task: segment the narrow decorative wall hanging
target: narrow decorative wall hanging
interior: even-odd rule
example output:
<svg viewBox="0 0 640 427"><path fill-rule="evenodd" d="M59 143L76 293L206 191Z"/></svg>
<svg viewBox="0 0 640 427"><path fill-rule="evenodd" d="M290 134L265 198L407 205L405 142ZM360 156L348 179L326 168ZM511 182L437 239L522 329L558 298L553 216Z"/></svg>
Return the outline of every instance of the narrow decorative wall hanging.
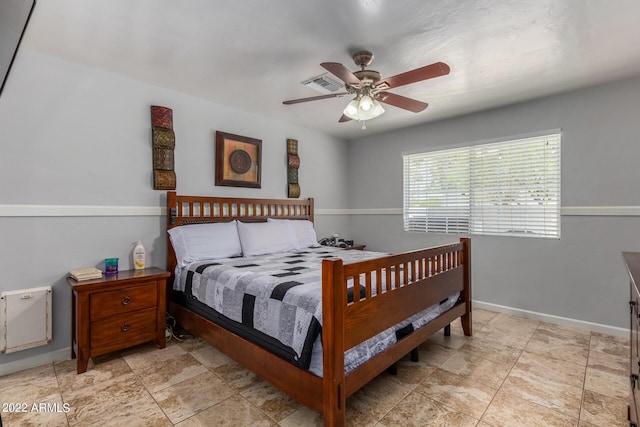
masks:
<svg viewBox="0 0 640 427"><path fill-rule="evenodd" d="M151 106L152 137L153 147L154 190L176 190L176 176L174 170L174 161L175 135L173 129L173 124L172 109L160 106Z"/></svg>
<svg viewBox="0 0 640 427"><path fill-rule="evenodd" d="M215 185L222 186L227 186L261 188L261 140L217 131L216 134Z"/></svg>
<svg viewBox="0 0 640 427"><path fill-rule="evenodd" d="M298 153L298 141L294 139L287 139L288 167L288 198L300 198L300 188L298 180L298 171L300 164L300 159Z"/></svg>

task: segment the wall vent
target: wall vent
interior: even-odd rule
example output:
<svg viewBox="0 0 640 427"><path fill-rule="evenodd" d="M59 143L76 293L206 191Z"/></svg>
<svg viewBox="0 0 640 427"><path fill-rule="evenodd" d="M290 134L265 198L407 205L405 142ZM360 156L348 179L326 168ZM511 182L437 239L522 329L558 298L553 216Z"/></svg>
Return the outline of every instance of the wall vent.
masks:
<svg viewBox="0 0 640 427"><path fill-rule="evenodd" d="M0 353L9 353L51 343L52 336L52 286L43 286L45 287L0 292Z"/></svg>
<svg viewBox="0 0 640 427"><path fill-rule="evenodd" d="M325 73L318 76L310 78L302 82L302 84L321 93L327 94L336 92L341 90L345 90L345 86L343 82L333 77L329 73Z"/></svg>

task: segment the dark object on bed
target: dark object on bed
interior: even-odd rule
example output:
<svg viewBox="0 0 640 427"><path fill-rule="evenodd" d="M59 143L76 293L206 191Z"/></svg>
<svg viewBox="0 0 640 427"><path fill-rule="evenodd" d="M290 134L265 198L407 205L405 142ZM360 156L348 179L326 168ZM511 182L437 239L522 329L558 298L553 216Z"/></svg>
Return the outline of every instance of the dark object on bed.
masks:
<svg viewBox="0 0 640 427"><path fill-rule="evenodd" d="M322 261L322 312L323 378L299 367L210 320L191 308L185 307L174 294L170 295L169 311L181 327L204 340L308 407L322 414L326 425L346 425L345 399L414 349L432 335L460 317L465 335L471 334L470 239L462 239L459 243L387 256L359 262L345 263L340 259L329 258ZM297 219L313 221L313 199L302 200L256 199L189 196L180 196L173 192L167 192L167 229L182 225L230 221L235 219L246 222L264 221L268 218ZM398 342L351 371L345 374L344 357L345 351L457 292L461 292L459 302L427 324L401 338ZM173 272L176 266L176 256L168 239L167 270ZM354 286L365 288L363 294L357 292L348 297L347 280L354 280ZM386 282L395 284L384 292L373 277L386 277Z"/></svg>

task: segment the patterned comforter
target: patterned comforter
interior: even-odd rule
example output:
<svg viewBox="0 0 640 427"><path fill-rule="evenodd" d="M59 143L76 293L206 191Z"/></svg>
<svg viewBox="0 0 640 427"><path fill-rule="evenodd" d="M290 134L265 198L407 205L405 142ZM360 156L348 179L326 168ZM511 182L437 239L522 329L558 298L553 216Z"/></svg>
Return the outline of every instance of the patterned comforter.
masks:
<svg viewBox="0 0 640 427"><path fill-rule="evenodd" d="M232 258L195 262L177 271L173 290L182 291L185 299L210 308L225 326L231 326L235 332L264 345L303 369L310 369L313 346L320 334L322 325L321 264L324 258L342 258L345 263L380 257L388 254L367 251L347 250L329 247L320 247L291 252L251 257ZM394 343L403 336L426 323L455 304L457 299L457 295L415 315L392 328L347 351L345 355L346 372L353 369L368 358Z"/></svg>

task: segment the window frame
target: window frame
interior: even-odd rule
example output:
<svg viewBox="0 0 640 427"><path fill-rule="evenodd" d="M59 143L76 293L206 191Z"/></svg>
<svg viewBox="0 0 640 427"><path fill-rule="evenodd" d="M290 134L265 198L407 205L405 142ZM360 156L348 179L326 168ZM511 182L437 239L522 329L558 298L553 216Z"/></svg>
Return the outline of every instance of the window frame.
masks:
<svg viewBox="0 0 640 427"><path fill-rule="evenodd" d="M561 239L561 151L562 129L555 129L533 134L520 135L403 153L403 227L405 232L423 232L528 237ZM492 157L485 154L483 167L476 158L483 152L502 153L501 157ZM456 188L454 181L463 182L462 175L468 176L468 182ZM428 206L439 196L442 200L440 206ZM499 180L489 182L487 172L492 172L491 177ZM422 206L416 206L416 197L421 199ZM481 198L482 186L489 188ZM454 155L466 160L452 161ZM526 187L517 183L528 179ZM439 195L435 198L429 196L429 192ZM447 192L449 187L453 188L452 193ZM505 187L506 182L512 186Z"/></svg>

